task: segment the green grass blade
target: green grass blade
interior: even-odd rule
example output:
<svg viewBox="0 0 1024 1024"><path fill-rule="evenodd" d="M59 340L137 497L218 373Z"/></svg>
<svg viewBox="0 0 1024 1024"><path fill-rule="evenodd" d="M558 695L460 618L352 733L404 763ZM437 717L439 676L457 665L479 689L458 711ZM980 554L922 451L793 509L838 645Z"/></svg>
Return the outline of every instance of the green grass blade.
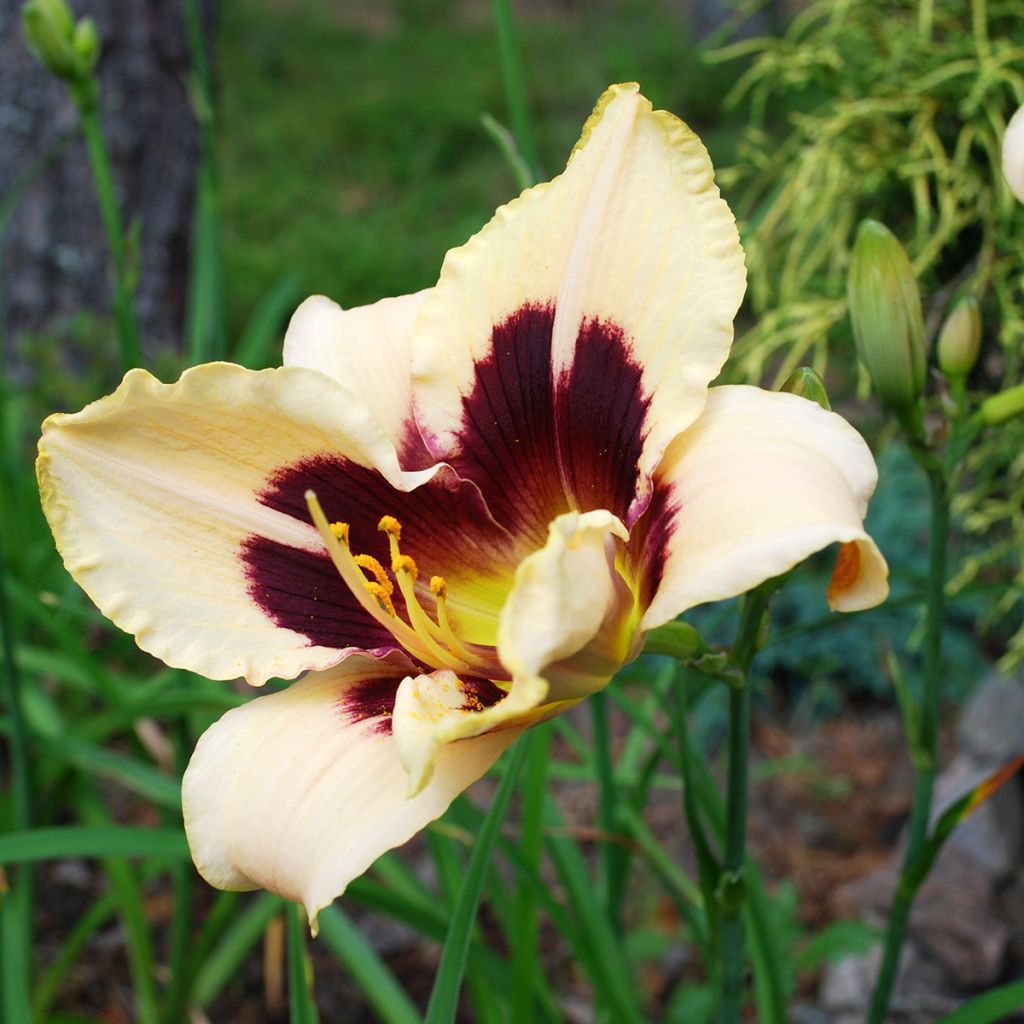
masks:
<svg viewBox="0 0 1024 1024"><path fill-rule="evenodd" d="M66 973L96 931L115 913L117 906L117 894L109 889L93 902L77 920L71 932L47 968L37 979L33 987L32 997L34 1020L40 1020L45 1017ZM140 869L139 881L144 884L165 870L165 865L147 864Z"/></svg>
<svg viewBox="0 0 1024 1024"><path fill-rule="evenodd" d="M155 961L150 937L149 924L143 900L140 882L135 873L123 859L116 857L104 857L102 863L104 871L117 898L117 912L124 929L126 950L136 1001L136 1011L139 1024L159 1024L157 985L155 979ZM92 826L98 828L108 827L109 813L98 795L84 787L76 802L81 813Z"/></svg>
<svg viewBox="0 0 1024 1024"><path fill-rule="evenodd" d="M427 840L446 904L454 911L464 874L464 865L459 855L457 835L462 834L457 830L453 835L451 827L445 823L435 823L427 832ZM502 1017L497 1008L494 990L482 979L472 972L467 972L466 983L475 1019L481 1024L501 1024ZM492 874L489 892L491 903L499 917L503 916L497 905L495 879ZM472 834L468 832L466 846L471 844ZM474 926L473 937L477 938L479 929Z"/></svg>
<svg viewBox="0 0 1024 1024"><path fill-rule="evenodd" d="M524 190L536 183L535 175L520 151L515 138L507 128L489 114L483 113L481 117L481 123L485 131L499 149L520 190Z"/></svg>
<svg viewBox="0 0 1024 1024"><path fill-rule="evenodd" d="M280 363L280 343L284 324L293 310L300 295L300 281L296 275L288 275L262 296L247 321L233 356L235 362L254 370Z"/></svg>
<svg viewBox="0 0 1024 1024"><path fill-rule="evenodd" d="M335 905L320 911L320 938L346 968L359 986L382 1024L421 1024L421 1016L390 970L343 911Z"/></svg>
<svg viewBox="0 0 1024 1024"><path fill-rule="evenodd" d="M4 952L0 959L0 1020L14 1022L32 1020L28 982L30 967L30 951L24 926L26 915L27 891L20 887L9 890L0 900L0 942Z"/></svg>
<svg viewBox="0 0 1024 1024"><path fill-rule="evenodd" d="M1018 980L973 998L955 1011L939 1019L935 1024L996 1024L1012 1012L1024 1006L1024 980Z"/></svg>
<svg viewBox="0 0 1024 1024"><path fill-rule="evenodd" d="M98 857L159 858L167 860L188 859L190 855L183 832L179 829L154 829L131 826L90 826L49 827L24 830L0 836L0 864L24 863L69 857Z"/></svg>
<svg viewBox="0 0 1024 1024"><path fill-rule="evenodd" d="M179 779L169 777L150 765L114 751L107 750L71 736L66 735L55 739L41 741L40 746L46 754L59 762L70 764L95 777L114 782L164 808L179 811L181 803Z"/></svg>
<svg viewBox="0 0 1024 1024"><path fill-rule="evenodd" d="M236 915L223 933L220 940L205 959L196 977L191 994L191 1002L201 1008L207 1007L234 976L248 953L264 933L269 923L284 907L284 901L274 894L263 892L254 898L244 910Z"/></svg>
<svg viewBox="0 0 1024 1024"><path fill-rule="evenodd" d="M307 947L308 925L304 908L298 904L290 904L287 909L287 951L290 1024L318 1024L319 1018L313 993L314 977L313 970Z"/></svg>
<svg viewBox="0 0 1024 1024"><path fill-rule="evenodd" d="M492 6L502 79L508 105L511 125L519 150L530 169L534 179L538 176L539 165L530 120L523 67L512 12L508 0L492 0Z"/></svg>
<svg viewBox="0 0 1024 1024"><path fill-rule="evenodd" d="M619 832L619 792L612 763L611 742L608 724L608 700L605 691L593 695L589 702L594 730L593 753L599 788L598 824L602 835L598 849L598 892L605 915L617 931L620 926L620 911L629 865L629 853L623 843L611 841Z"/></svg>
<svg viewBox="0 0 1024 1024"><path fill-rule="evenodd" d="M476 913L487 871L516 782L531 746L532 737L528 735L519 740L512 752L510 764L503 777L472 851L449 928L425 1019L426 1024L452 1024L455 1018L462 981L465 971Z"/></svg>
<svg viewBox="0 0 1024 1024"><path fill-rule="evenodd" d="M570 905L580 923L582 940L588 944L590 957L598 968L590 974L593 983L617 1024L631 1024L642 1019L635 1000L635 989L629 974L625 955L617 936L595 899L591 877L585 859L576 842L567 832L556 806L548 793L545 808L545 814L548 833L547 846L569 900Z"/></svg>
<svg viewBox="0 0 1024 1024"><path fill-rule="evenodd" d="M524 769L524 782L520 813L520 838L518 846L522 859L516 894L512 940L512 988L511 1019L515 1021L530 1020L533 1016L532 980L542 974L538 956L539 919L536 899L526 879L526 872L539 875L543 841L543 801L552 736L550 726L540 726L535 731L532 748Z"/></svg>

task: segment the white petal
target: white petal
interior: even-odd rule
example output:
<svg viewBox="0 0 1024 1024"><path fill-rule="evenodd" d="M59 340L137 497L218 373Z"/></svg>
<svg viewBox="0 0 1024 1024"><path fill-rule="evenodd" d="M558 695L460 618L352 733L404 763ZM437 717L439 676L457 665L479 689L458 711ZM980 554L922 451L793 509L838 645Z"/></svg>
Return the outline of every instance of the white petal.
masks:
<svg viewBox="0 0 1024 1024"><path fill-rule="evenodd" d="M403 843L446 810L450 802L488 769L519 733L499 733L444 746L436 755L431 781L413 798L407 798L408 779L384 716L367 715L378 687L382 706L408 670L408 664L397 657L383 661L357 655L329 670L308 675L287 689L228 712L202 736L183 779L183 802L186 830L197 869L213 885L231 890L263 887L304 904L313 924L317 915L383 852ZM360 687L370 686L369 694L360 697ZM364 710L354 697L370 702Z"/></svg>
<svg viewBox="0 0 1024 1024"><path fill-rule="evenodd" d="M323 546L313 526L264 504L257 497L277 470L310 457L330 455L357 466L376 467L388 481L408 487L418 476L400 473L394 449L365 408L349 399L347 390L321 374L298 368L251 372L229 364L210 364L187 371L176 385L163 385L141 369L130 372L116 392L74 415L52 415L44 425L37 468L44 509L67 568L107 617L135 636L140 646L169 664L216 678L244 676L254 684L333 664L341 657L339 648L312 643L307 636L275 624L253 598L240 546L250 537L300 552L322 552Z"/></svg>
<svg viewBox="0 0 1024 1024"><path fill-rule="evenodd" d="M862 525L868 501L878 478L872 455L859 435L841 417L797 396L731 385L711 389L707 406L698 421L671 445L658 471L657 484L663 507L660 523L650 525L645 557L661 564L647 564L647 573L662 571L661 583L641 624L646 629L660 625L696 604L736 596L781 573L834 542L852 545L841 559L828 596L833 607L842 611L866 608L883 601L888 591L886 564Z"/></svg>
<svg viewBox="0 0 1024 1024"><path fill-rule="evenodd" d="M615 567L615 537L625 542L629 535L622 523L605 510L560 515L550 526L548 543L518 565L513 587L499 617L498 656L514 678L514 688L527 680L544 679L550 689L547 697L554 701L580 698L603 687L613 673L628 658L632 642L632 596Z"/></svg>
<svg viewBox="0 0 1024 1024"><path fill-rule="evenodd" d="M429 289L414 294L384 299L371 305L344 310L338 304L323 296L312 296L301 304L291 319L284 341L284 365L307 367L325 373L347 387L376 417L382 429L397 448L401 447L411 426L410 342L414 324Z"/></svg>

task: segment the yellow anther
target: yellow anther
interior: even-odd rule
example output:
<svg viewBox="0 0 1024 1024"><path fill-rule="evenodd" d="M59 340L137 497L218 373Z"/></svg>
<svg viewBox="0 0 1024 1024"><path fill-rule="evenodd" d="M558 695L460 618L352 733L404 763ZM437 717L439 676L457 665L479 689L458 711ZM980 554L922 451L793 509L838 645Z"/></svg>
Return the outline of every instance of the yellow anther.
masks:
<svg viewBox="0 0 1024 1024"><path fill-rule="evenodd" d="M391 617L397 617L395 609L391 599L390 593L381 586L375 582L370 581L366 581L365 586L367 590L378 602Z"/></svg>
<svg viewBox="0 0 1024 1024"><path fill-rule="evenodd" d="M344 522L337 522L330 524L330 529L334 536L342 543L347 545L349 542L349 524Z"/></svg>
<svg viewBox="0 0 1024 1024"><path fill-rule="evenodd" d="M409 574L414 582L418 577L418 570L415 562L412 557L405 555L398 555L392 559L392 570L396 575L401 572L405 572Z"/></svg>
<svg viewBox="0 0 1024 1024"><path fill-rule="evenodd" d="M397 519L389 515L385 515L380 520L378 524L378 530L392 536L396 540L400 540L401 534L401 524Z"/></svg>
<svg viewBox="0 0 1024 1024"><path fill-rule="evenodd" d="M380 562L374 557L364 554L355 554L354 559L355 563L362 568L370 571L375 578L378 584L390 595L394 593L394 587Z"/></svg>
<svg viewBox="0 0 1024 1024"><path fill-rule="evenodd" d="M441 576L431 576L429 583L429 588L432 594L437 598L445 599L447 596L447 585L445 579Z"/></svg>

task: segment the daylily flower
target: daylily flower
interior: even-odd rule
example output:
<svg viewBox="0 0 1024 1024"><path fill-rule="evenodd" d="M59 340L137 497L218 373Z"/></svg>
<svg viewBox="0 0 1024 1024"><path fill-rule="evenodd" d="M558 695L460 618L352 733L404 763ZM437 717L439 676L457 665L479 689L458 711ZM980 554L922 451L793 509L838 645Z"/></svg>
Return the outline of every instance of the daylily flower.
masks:
<svg viewBox="0 0 1024 1024"><path fill-rule="evenodd" d="M861 524L877 473L866 444L843 419L798 396L740 386L708 388L727 358L746 276L734 219L715 187L708 153L689 128L624 84L603 94L563 175L509 202L468 244L447 254L436 288L346 312L322 296L306 300L288 326L282 369L253 372L225 363L194 367L171 386L133 370L113 395L45 424L38 465L44 506L67 567L105 614L166 663L219 679L303 678L228 713L202 736L183 781L184 819L195 862L210 883L229 890L265 887L304 903L312 919L382 852L405 841L438 815L528 727L567 709L604 686L641 649L645 633L698 604L741 594L836 541L842 545L827 599L839 611L870 607L886 595L886 566Z"/></svg>

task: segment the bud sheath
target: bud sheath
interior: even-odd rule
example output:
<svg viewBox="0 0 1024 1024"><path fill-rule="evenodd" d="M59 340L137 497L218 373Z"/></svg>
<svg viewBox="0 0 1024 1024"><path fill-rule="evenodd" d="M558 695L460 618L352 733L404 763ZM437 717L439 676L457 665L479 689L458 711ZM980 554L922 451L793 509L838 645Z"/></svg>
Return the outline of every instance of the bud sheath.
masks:
<svg viewBox="0 0 1024 1024"><path fill-rule="evenodd" d="M860 225L853 251L848 280L848 295L855 342L859 356L871 376L876 392L886 404L898 410L905 410L914 404L924 391L926 364L920 296L909 258L900 243L883 224L866 219Z"/></svg>

